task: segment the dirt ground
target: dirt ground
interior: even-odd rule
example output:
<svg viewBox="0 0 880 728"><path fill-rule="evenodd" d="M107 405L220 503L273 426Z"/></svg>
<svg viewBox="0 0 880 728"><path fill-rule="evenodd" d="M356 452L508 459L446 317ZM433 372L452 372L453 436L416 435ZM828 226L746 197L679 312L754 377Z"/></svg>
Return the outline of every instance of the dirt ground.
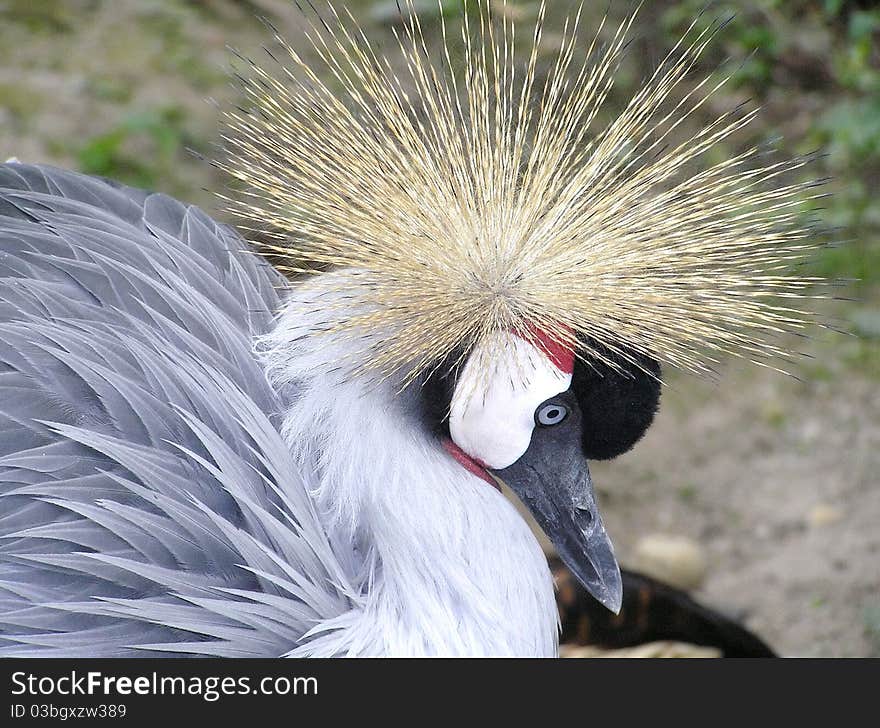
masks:
<svg viewBox="0 0 880 728"><path fill-rule="evenodd" d="M716 383L673 374L668 380L657 421L633 451L614 461L590 466L605 521L622 564L663 578L669 574L698 584L691 591L701 601L743 621L784 656L879 656L877 612L880 601L880 389L875 378L857 375L843 367L833 375L823 370L798 372L800 380L765 371L750 371L742 366L723 372ZM830 336L811 343L811 356L828 361L835 350L855 344L844 337ZM685 541L684 551L674 544Z"/></svg>
<svg viewBox="0 0 880 728"><path fill-rule="evenodd" d="M707 565L705 578L695 594L709 604L738 616L785 655L880 656L880 343L830 334L808 344L814 358L795 365L799 380L744 366L729 367L715 384L672 374L657 423L631 454L593 469L607 525L624 564L634 562L639 540L649 534L682 535L694 540ZM252 15L267 4L283 15L292 4L275 0L251 3L215 2L189 3L176 0L46 0L42 2L0 1L0 158L11 156L90 169L133 173L159 189L210 204L211 197L201 190L220 184L208 166L185 154L187 145L206 152L217 135L215 109L204 99L229 96L223 69L226 42L253 49L264 31ZM863 304L851 304L834 312L845 320ZM865 304L876 322L880 309L870 301ZM133 166L135 159L149 160L144 168Z"/></svg>
<svg viewBox="0 0 880 728"><path fill-rule="evenodd" d="M725 377L717 384L676 380L666 393L658 422L634 451L616 462L594 468L594 478L602 489L608 526L624 563L631 561L638 538L648 533L679 534L692 538L704 550L707 567L705 582L696 594L707 603L737 615L782 654L820 656L878 654L872 623L880 596L880 391L875 380L854 376L801 383L770 373L744 373Z"/></svg>

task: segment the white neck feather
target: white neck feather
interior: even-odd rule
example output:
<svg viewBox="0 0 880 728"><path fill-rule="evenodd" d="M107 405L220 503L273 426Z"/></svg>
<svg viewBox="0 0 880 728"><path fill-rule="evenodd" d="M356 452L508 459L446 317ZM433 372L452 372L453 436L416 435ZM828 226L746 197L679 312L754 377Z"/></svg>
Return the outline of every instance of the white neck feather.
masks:
<svg viewBox="0 0 880 728"><path fill-rule="evenodd" d="M351 352L359 347L350 337L316 333L351 313L338 303L339 278L344 272L321 276L293 289L274 331L258 343L269 377L290 403L283 420L283 433L313 493L329 532L342 551L353 551L352 578L361 588L357 609L315 630L320 633L299 651L305 655L556 655L558 628L552 581L544 556L525 522L502 495L455 462L419 419L415 387L400 394L398 382L392 379L379 383L367 381Z"/></svg>

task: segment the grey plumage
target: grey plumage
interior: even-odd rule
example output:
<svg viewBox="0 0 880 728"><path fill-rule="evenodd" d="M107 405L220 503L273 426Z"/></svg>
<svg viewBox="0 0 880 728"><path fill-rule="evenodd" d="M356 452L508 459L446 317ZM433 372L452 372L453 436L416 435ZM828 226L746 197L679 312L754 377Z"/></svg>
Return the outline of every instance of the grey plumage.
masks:
<svg viewBox="0 0 880 728"><path fill-rule="evenodd" d="M184 654L230 656L274 656L293 650L312 626L352 608L349 568L322 528L274 419L281 406L252 351L252 339L269 330L283 280L230 229L170 198L47 167L11 164L0 166L0 655L107 656Z"/></svg>

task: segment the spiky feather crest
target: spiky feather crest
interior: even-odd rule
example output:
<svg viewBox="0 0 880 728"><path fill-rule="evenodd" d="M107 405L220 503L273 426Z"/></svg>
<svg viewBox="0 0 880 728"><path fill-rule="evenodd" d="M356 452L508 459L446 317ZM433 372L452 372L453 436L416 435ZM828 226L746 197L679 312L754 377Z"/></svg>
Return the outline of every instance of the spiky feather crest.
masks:
<svg viewBox="0 0 880 728"><path fill-rule="evenodd" d="M814 279L792 276L789 269L813 247L800 208L813 184L787 181L808 159L768 163L755 147L725 161L694 167L710 149L749 123L757 111L729 110L682 143L674 142L676 130L702 110L727 79L708 76L686 89L682 86L720 25L699 30L696 21L615 120L597 131L595 122L608 97L636 13L608 33L603 20L584 55L579 50L580 9L565 22L558 52L541 78L546 3L542 1L525 65L516 62L517 31L506 1L464 0L460 38L441 18L439 50L431 45L411 0L402 0L402 24L395 34L399 56L393 63L368 39L351 14L331 6L306 28L315 65L275 34L281 52L274 73L251 61L241 79L250 109L227 112L226 157L220 164L244 189L228 198L230 209L263 238L262 251L289 276L335 266L357 269L362 308L340 325L352 332L382 332L370 364L387 373L405 365L415 375L452 351L467 351L501 331L545 331L553 341L575 345L584 358L631 349L688 371L707 372L722 353L769 365L786 354L778 336L810 326L811 315L792 306L791 299L809 296Z"/></svg>

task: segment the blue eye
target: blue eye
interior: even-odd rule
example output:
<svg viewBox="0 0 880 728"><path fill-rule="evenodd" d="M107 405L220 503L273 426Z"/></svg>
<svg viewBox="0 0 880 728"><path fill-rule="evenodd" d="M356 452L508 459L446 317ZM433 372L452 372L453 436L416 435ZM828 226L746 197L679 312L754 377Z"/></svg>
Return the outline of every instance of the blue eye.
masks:
<svg viewBox="0 0 880 728"><path fill-rule="evenodd" d="M568 413L567 409L563 405L557 404L547 404L540 407L536 414L536 422L542 426L552 426L561 423L566 417Z"/></svg>

